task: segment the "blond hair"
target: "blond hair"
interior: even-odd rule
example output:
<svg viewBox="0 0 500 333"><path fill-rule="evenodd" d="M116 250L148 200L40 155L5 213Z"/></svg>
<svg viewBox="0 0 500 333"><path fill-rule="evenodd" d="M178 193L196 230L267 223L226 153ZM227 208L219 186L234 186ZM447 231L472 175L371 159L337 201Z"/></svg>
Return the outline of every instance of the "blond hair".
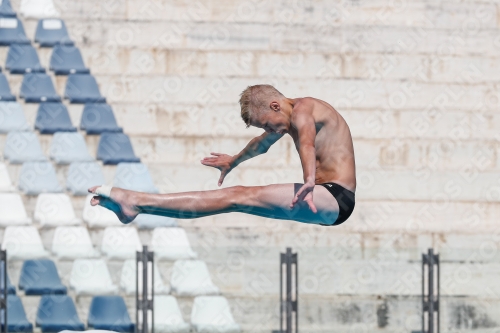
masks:
<svg viewBox="0 0 500 333"><path fill-rule="evenodd" d="M241 116L248 128L250 125L250 118L252 113L260 112L268 108L271 100L276 98L279 99L284 98L284 95L271 85L263 84L258 85L248 86L240 95L240 99L239 101L241 109Z"/></svg>

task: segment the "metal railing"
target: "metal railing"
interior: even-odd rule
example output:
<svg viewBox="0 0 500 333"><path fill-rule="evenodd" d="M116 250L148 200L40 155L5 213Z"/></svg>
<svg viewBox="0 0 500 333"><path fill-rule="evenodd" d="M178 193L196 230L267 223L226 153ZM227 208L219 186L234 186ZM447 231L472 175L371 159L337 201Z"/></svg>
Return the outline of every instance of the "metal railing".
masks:
<svg viewBox="0 0 500 333"><path fill-rule="evenodd" d="M148 333L148 311L151 311L151 333L154 333L154 252L148 252L148 246L143 246L143 252L136 252L136 320L135 333ZM139 294L139 277L142 276L142 292ZM149 291L148 284L151 280L151 295L147 292ZM147 264L151 262L151 266Z"/></svg>
<svg viewBox="0 0 500 333"><path fill-rule="evenodd" d="M298 257L297 253L292 253L291 248L287 248L285 253L280 253L280 333L293 333L293 315L295 315L295 333L298 333ZM286 282L283 284L283 270L285 270L285 276ZM285 318L285 331L283 331L283 324ZM292 273L293 267L295 268L295 274ZM285 294L285 299L283 296L283 291ZM295 293L292 292L294 289Z"/></svg>
<svg viewBox="0 0 500 333"><path fill-rule="evenodd" d="M422 333L440 333L439 299L440 297L439 255L434 253L433 249L429 249L427 254L422 254Z"/></svg>

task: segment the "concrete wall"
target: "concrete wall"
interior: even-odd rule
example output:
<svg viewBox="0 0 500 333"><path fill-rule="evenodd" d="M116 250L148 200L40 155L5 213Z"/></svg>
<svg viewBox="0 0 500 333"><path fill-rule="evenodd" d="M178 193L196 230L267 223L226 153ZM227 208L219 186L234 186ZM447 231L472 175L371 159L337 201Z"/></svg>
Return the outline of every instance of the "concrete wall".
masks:
<svg viewBox="0 0 500 333"><path fill-rule="evenodd" d="M327 100L345 117L353 134L357 166L358 185L356 210L348 223L333 229L263 219L235 213L180 223L188 230L190 239L211 270L214 280L231 302L236 319L246 331L267 332L277 327L278 253L289 245L298 250L300 259L301 332L343 332L352 331L409 332L420 328L420 253L430 246L437 248L443 261L442 284L442 328L444 332L492 332L499 329L500 290L496 281L500 270L498 217L500 212L500 111L500 66L500 1L376 1L354 0L269 1L93 0L55 0L70 31L126 133L130 135L137 154L147 163L160 190L167 192L216 188L218 171L199 165L199 160L213 151L236 154L259 130L245 128L239 117L238 95L248 84L272 83L288 97L313 96ZM252 185L301 181L300 161L290 140L286 139L272 147L268 154L246 163L227 176L226 185ZM28 35L32 38L37 20L23 20ZM74 123L78 123L81 107L69 106ZM95 154L97 139L87 136L90 151ZM59 92L64 91L64 78L54 78ZM42 63L47 63L51 52L40 49ZM10 77L14 92L18 92L19 78ZM44 149L48 149L51 137L41 137ZM189 302L182 304L188 318ZM64 179L65 168L58 168L59 175ZM25 107L33 120L35 111Z"/></svg>

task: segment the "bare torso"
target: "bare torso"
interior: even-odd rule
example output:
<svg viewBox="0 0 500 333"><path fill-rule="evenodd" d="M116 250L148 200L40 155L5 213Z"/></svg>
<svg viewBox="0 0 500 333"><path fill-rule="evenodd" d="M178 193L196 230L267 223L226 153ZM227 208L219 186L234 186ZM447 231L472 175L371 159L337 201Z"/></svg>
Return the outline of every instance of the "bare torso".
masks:
<svg viewBox="0 0 500 333"><path fill-rule="evenodd" d="M342 116L329 104L321 100L309 97L294 99L293 114L297 114L303 112L311 113L314 119L316 128L315 148L316 150L316 184L330 182L334 182L354 192L356 188L355 164L353 144L351 134L348 125ZM298 133L294 125L293 116L289 134L293 138L297 151L299 148Z"/></svg>

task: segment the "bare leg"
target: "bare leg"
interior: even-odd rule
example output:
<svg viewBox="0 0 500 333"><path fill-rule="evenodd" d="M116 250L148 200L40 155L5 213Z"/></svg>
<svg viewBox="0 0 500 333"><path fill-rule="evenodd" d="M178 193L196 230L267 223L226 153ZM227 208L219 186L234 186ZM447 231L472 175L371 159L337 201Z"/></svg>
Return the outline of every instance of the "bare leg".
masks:
<svg viewBox="0 0 500 333"><path fill-rule="evenodd" d="M140 213L152 214L177 218L194 218L232 212L241 212L259 216L310 223L332 224L337 218L339 209L337 201L323 186L316 186L314 190L314 202L318 210L316 214L311 211L306 203L302 202L292 209L289 207L296 192L302 184L278 184L274 185L251 187L236 186L218 190L189 192L170 194L153 194L123 190L119 188L112 188L110 199L100 196L94 197L91 201L92 205L101 205L114 211L122 222L127 223L131 221ZM88 192L95 193L96 187L92 187Z"/></svg>

